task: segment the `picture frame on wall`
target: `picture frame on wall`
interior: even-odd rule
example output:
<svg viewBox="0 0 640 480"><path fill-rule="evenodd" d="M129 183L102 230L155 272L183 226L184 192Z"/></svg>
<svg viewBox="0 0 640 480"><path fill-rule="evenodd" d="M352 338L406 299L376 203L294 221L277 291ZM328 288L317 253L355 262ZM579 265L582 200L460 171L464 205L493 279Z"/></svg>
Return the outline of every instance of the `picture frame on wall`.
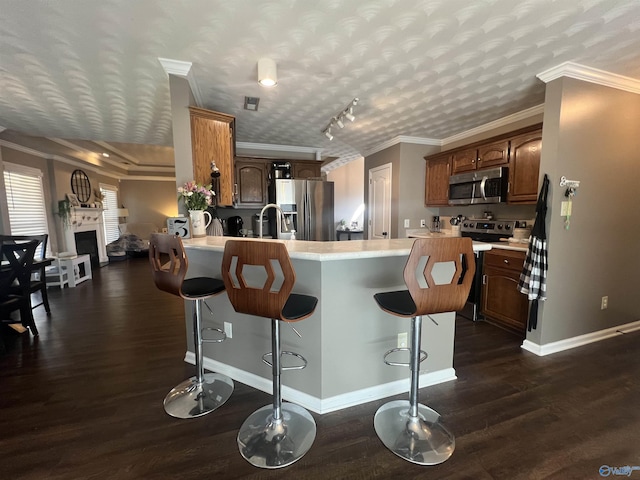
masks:
<svg viewBox="0 0 640 480"><path fill-rule="evenodd" d="M191 225L189 217L169 217L167 220L168 233L172 235L176 235L184 239L191 238Z"/></svg>
<svg viewBox="0 0 640 480"><path fill-rule="evenodd" d="M76 194L70 193L66 193L66 197L72 207L80 207L81 205L79 200Z"/></svg>

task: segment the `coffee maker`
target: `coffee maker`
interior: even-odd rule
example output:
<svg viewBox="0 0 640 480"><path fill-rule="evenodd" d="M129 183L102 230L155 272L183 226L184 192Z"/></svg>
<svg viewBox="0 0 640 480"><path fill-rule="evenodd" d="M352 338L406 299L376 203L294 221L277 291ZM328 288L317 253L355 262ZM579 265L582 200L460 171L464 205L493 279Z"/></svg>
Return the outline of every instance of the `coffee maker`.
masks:
<svg viewBox="0 0 640 480"><path fill-rule="evenodd" d="M227 228L229 236L239 237L242 236L240 231L243 227L243 221L242 217L238 216L232 216L227 219L226 224L227 222Z"/></svg>

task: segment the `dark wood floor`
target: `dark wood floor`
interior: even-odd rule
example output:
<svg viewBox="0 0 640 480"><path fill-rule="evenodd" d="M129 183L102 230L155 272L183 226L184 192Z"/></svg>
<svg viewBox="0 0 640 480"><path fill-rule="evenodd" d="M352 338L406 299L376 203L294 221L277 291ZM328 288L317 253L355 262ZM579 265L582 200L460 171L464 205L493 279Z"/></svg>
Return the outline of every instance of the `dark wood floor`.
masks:
<svg viewBox="0 0 640 480"><path fill-rule="evenodd" d="M0 357L0 479L201 479L205 478L366 479L374 478L565 479L597 479L600 466L640 465L640 331L544 358L521 351L519 339L490 325L458 320L455 361L458 380L421 390L421 400L440 412L456 436L456 451L449 461L434 467L419 467L393 456L376 437L372 420L374 412L387 399L321 416L315 415L319 432L311 450L301 461L285 469L271 471L254 468L239 455L236 442L237 428L254 409L271 402L270 396L239 383L229 402L218 411L196 420L176 420L163 413L162 399L170 388L192 374L193 367L184 363L185 333L181 300L160 292L152 285L146 259L133 259L95 270L94 279L74 289L49 290L53 314L47 319L41 307L35 312L40 338L4 332L7 352ZM388 368L382 364L366 368Z"/></svg>

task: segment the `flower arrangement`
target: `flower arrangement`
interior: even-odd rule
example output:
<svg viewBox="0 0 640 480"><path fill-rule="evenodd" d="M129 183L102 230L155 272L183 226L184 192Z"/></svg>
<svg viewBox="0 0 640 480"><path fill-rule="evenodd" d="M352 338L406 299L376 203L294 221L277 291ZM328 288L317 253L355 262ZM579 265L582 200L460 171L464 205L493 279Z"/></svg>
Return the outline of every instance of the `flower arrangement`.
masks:
<svg viewBox="0 0 640 480"><path fill-rule="evenodd" d="M178 188L178 198L183 199L188 210L205 210L212 202L213 196L215 196L215 192L211 190L211 184L203 186L193 182L187 182L184 186Z"/></svg>

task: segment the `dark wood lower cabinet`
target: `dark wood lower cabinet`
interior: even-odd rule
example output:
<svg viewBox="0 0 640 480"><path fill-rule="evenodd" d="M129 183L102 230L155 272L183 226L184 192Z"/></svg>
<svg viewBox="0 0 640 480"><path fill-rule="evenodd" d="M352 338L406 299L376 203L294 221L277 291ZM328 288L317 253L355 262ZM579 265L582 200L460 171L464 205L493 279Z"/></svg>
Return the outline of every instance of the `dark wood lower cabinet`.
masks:
<svg viewBox="0 0 640 480"><path fill-rule="evenodd" d="M528 301L527 296L519 292L517 288L525 257L525 252L495 249L484 253L482 305L482 313L487 321L521 335L525 334L528 312Z"/></svg>

